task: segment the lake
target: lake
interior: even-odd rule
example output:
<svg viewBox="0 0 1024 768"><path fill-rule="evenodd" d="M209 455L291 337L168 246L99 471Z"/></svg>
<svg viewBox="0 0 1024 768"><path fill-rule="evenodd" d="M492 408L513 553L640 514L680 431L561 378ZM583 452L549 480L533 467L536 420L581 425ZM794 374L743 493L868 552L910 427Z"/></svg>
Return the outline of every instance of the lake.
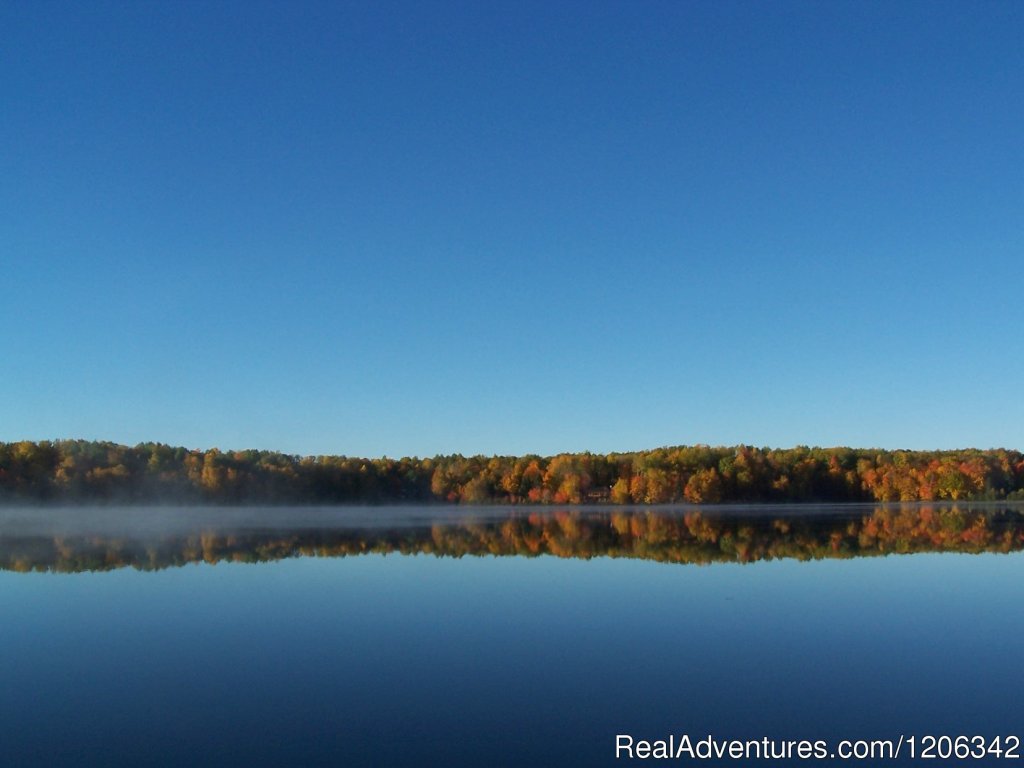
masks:
<svg viewBox="0 0 1024 768"><path fill-rule="evenodd" d="M504 507L290 508L21 508L0 510L0 765L232 765L431 766L616 765L642 762L643 741L676 751L682 740L769 740L779 750L786 741L821 741L827 758L677 760L708 765L835 763L874 765L919 762L931 736L937 758L957 739L979 757L969 764L1018 764L1023 733L1024 505L1020 504L603 508ZM828 759L841 741L902 739L899 759Z"/></svg>

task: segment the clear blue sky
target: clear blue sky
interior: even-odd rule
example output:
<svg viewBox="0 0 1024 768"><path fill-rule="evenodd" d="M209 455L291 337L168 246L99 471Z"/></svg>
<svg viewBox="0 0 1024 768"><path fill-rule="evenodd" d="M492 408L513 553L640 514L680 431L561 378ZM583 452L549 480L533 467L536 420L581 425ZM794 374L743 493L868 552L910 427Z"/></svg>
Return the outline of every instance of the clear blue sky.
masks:
<svg viewBox="0 0 1024 768"><path fill-rule="evenodd" d="M1024 338L1020 309L1024 269L1024 6L1019 2L448 2L246 2L3 2L0 13L0 440L73 438L373 456L627 450L685 443L933 448L1024 446Z"/></svg>

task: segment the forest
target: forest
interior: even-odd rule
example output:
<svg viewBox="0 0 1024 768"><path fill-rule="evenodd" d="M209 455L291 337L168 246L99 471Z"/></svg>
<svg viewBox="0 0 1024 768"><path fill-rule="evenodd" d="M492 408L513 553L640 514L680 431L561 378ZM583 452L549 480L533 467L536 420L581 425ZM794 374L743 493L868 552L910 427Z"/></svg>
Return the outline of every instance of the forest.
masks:
<svg viewBox="0 0 1024 768"><path fill-rule="evenodd" d="M566 453L553 456L438 456L431 458L355 458L343 456L299 456L259 450L230 451L189 449L148 442L131 447L108 442L61 440L0 443L0 503L17 504L324 504L443 503L478 504L711 504L741 502L862 502L1024 499L1024 455L1014 449L925 451L805 447L784 448L680 446L625 453Z"/></svg>

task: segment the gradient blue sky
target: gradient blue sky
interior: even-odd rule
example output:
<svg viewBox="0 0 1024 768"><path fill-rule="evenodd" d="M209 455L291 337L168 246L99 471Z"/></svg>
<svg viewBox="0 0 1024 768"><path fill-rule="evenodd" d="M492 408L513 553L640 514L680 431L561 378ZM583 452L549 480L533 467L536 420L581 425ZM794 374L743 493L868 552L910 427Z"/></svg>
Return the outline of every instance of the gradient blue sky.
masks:
<svg viewBox="0 0 1024 768"><path fill-rule="evenodd" d="M1020 306L1024 253L1024 3L451 2L246 2L3 2L0 6L0 440L80 438L371 456L628 450L684 443L934 448L1024 446L1024 361Z"/></svg>

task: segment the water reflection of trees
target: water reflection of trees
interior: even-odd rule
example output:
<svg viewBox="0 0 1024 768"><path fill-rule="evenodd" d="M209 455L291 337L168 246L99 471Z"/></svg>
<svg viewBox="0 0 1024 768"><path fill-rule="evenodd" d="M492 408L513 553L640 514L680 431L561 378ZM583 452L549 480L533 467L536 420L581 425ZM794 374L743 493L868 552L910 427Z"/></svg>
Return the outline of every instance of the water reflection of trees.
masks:
<svg viewBox="0 0 1024 768"><path fill-rule="evenodd" d="M471 556L553 556L566 558L621 557L680 564L745 563L783 558L810 560L924 552L1010 552L1024 549L1024 506L991 507L910 505L792 515L761 510L738 515L698 509L597 512L585 509L514 511L503 517L413 526L315 529L231 530L206 529L187 533L141 536L63 535L57 536L0 534L0 569L19 571L81 572L110 570L125 567L150 570L203 562L265 562L303 556L341 557L371 553L456 557Z"/></svg>

